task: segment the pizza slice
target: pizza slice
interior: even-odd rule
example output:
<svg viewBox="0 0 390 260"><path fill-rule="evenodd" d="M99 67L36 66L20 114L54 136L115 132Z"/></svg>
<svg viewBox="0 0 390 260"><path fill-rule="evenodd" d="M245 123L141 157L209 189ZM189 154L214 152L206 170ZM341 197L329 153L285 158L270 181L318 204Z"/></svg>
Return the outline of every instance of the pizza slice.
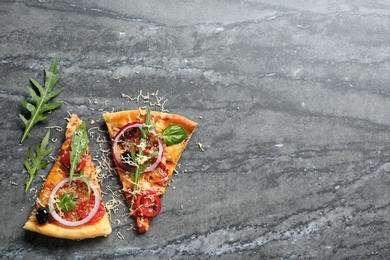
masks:
<svg viewBox="0 0 390 260"><path fill-rule="evenodd" d="M96 171L91 158L88 145L89 141L85 123L82 122L77 115L72 114L68 122L64 142L51 170L37 199L36 205L24 226L24 229L46 235L65 239L80 240L102 236L108 236L111 232L111 228L108 215L105 209L102 199L100 186L97 180Z"/></svg>
<svg viewBox="0 0 390 260"><path fill-rule="evenodd" d="M164 194L173 174L177 164L187 144L197 125L198 124L180 115L157 112L146 110L133 110L103 114L112 142L111 147L112 154L120 180L122 184L126 199L130 206L130 215L135 216L139 233L147 232L149 228L151 219L159 214L161 207L160 197Z"/></svg>

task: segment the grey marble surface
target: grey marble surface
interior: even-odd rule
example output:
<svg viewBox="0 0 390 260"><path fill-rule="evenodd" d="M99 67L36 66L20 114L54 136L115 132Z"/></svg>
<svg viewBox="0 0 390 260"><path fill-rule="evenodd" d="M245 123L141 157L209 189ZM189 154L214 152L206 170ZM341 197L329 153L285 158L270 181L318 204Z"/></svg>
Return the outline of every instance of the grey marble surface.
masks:
<svg viewBox="0 0 390 260"><path fill-rule="evenodd" d="M390 5L384 1L282 1L278 0L240 1L4 1L0 2L0 121L2 126L0 158L1 172L1 208L0 255L4 258L111 259L115 258L152 259L302 259L382 259L390 254L389 210L390 160ZM24 193L24 181L28 176L22 164L28 148L42 139L45 127L64 126L68 112L78 114L93 130L92 153L100 157L98 138L107 138L101 114L105 111L135 109L144 104L132 101L122 95L136 96L141 92L159 95L169 112L181 114L196 121L199 125L182 158L179 172L163 199L164 207L147 234L141 235L131 229L133 219L127 219L125 206L119 206L113 216L113 232L109 237L77 242L46 237L22 230L43 180L37 176L30 192ZM65 102L61 108L52 112L50 119L34 128L30 137L23 144L19 143L24 128L17 114L26 112L18 101L29 98L26 88L31 77L43 82L43 69L48 67L55 54L59 57L60 85L66 90L55 100ZM117 178L102 167L107 176L103 181L104 200L107 204L115 193ZM55 156L63 139L63 131L54 129L52 133ZM38 173L45 177L49 168ZM203 144L204 152L197 146Z"/></svg>

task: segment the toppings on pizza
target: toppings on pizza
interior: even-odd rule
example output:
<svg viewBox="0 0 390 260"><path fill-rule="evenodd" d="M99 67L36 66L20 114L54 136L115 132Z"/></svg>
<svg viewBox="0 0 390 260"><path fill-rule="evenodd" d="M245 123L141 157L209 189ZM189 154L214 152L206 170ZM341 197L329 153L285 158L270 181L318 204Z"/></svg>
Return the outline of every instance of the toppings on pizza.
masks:
<svg viewBox="0 0 390 260"><path fill-rule="evenodd" d="M130 214L136 217L138 229L140 233L148 231L151 219L159 214L162 208L160 198L164 193L175 169L177 163L185 147L197 124L194 122L182 116L146 110L133 110L114 113L107 113L103 115L107 125L109 133L112 139L112 145L111 149L116 168L121 180L127 201L130 205Z"/></svg>
<svg viewBox="0 0 390 260"><path fill-rule="evenodd" d="M99 191L95 184L91 181L87 180L82 177L78 177L71 181L70 178L65 178L56 185L50 194L48 203L49 209L53 218L64 226L79 226L89 222L94 218L100 208L101 202ZM90 193L92 189L93 194Z"/></svg>
<svg viewBox="0 0 390 260"><path fill-rule="evenodd" d="M149 129L151 127L141 122L128 123L123 127L120 130L116 135L112 143L112 152L115 165L126 171L134 171L134 169L138 167L142 172L148 172L154 170L161 160L163 149L161 140L157 135L155 129Z"/></svg>
<svg viewBox="0 0 390 260"><path fill-rule="evenodd" d="M99 236L106 236L111 233L111 228L108 217L101 198L101 191L97 180L96 171L92 161L88 146L89 142L85 124L76 115L72 115L68 123L65 135L66 138L40 193L35 207L24 227L25 229L37 232L43 234L63 238L79 240Z"/></svg>
<svg viewBox="0 0 390 260"><path fill-rule="evenodd" d="M138 193L136 197L134 207L135 215L141 217L146 217L150 218L155 216L158 215L162 207L160 198L154 192L150 190L146 190Z"/></svg>
<svg viewBox="0 0 390 260"><path fill-rule="evenodd" d="M61 159L62 164L68 169L70 169L70 146L68 149L62 150L61 151L59 155ZM77 166L75 169L76 174L77 173L81 171L84 167L86 163L87 157L86 153L81 156L81 161Z"/></svg>
<svg viewBox="0 0 390 260"><path fill-rule="evenodd" d="M133 186L131 194L131 210L137 210L134 206L135 197L138 191L138 181L141 174L154 171L161 162L163 154L163 142L153 125L150 124L150 113L149 109L146 115L145 122L134 122L127 124L120 129L114 138L112 145L112 152L115 163L120 168L131 175ZM169 140L177 140L179 139L172 138ZM170 138L168 134L164 137ZM182 129L178 124L177 127Z"/></svg>
<svg viewBox="0 0 390 260"><path fill-rule="evenodd" d="M50 214L48 209L43 207L39 208L38 208L36 212L36 219L39 225L40 224L44 224L48 222L50 217Z"/></svg>

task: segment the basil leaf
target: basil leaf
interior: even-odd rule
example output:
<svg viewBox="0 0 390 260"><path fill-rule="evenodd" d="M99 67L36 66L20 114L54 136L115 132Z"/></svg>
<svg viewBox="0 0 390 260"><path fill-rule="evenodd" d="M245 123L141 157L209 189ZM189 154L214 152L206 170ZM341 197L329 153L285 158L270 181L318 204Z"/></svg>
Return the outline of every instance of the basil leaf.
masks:
<svg viewBox="0 0 390 260"><path fill-rule="evenodd" d="M164 143L169 146L177 144L181 142L186 138L188 137L188 133L186 132L182 126L176 124L172 124L163 130L161 137Z"/></svg>
<svg viewBox="0 0 390 260"><path fill-rule="evenodd" d="M70 160L69 179L70 177L69 185L71 182L76 168L81 161L81 157L86 151L87 147L89 143L88 135L86 129L86 125L84 121L75 131L72 137L71 144L70 156Z"/></svg>
<svg viewBox="0 0 390 260"><path fill-rule="evenodd" d="M59 201L58 205L61 210L67 212L68 212L74 209L76 205L76 200L77 196L75 194L71 193L65 193L59 197Z"/></svg>

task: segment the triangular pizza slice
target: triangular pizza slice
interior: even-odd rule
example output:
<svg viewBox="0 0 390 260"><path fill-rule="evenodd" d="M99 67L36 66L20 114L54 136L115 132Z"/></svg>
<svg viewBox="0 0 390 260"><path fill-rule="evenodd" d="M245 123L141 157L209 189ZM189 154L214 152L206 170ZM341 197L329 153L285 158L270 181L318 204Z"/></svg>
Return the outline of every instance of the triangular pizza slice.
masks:
<svg viewBox="0 0 390 260"><path fill-rule="evenodd" d="M198 123L179 115L145 110L139 110L134 110L103 114L108 130L110 136L112 140L111 149L112 154L120 180L122 184L126 199L130 206L130 214L135 216L139 233L147 232L149 228L151 219L157 215L161 209L161 203L160 198L165 192L175 170L177 164L187 144Z"/></svg>
<svg viewBox="0 0 390 260"><path fill-rule="evenodd" d="M97 180L96 171L89 153L88 136L85 123L82 122L77 115L72 114L68 122L64 142L51 170L37 199L36 205L24 227L24 229L46 235L65 239L80 240L102 236L108 236L111 232L111 227L108 215L105 209L102 199L100 186Z"/></svg>

